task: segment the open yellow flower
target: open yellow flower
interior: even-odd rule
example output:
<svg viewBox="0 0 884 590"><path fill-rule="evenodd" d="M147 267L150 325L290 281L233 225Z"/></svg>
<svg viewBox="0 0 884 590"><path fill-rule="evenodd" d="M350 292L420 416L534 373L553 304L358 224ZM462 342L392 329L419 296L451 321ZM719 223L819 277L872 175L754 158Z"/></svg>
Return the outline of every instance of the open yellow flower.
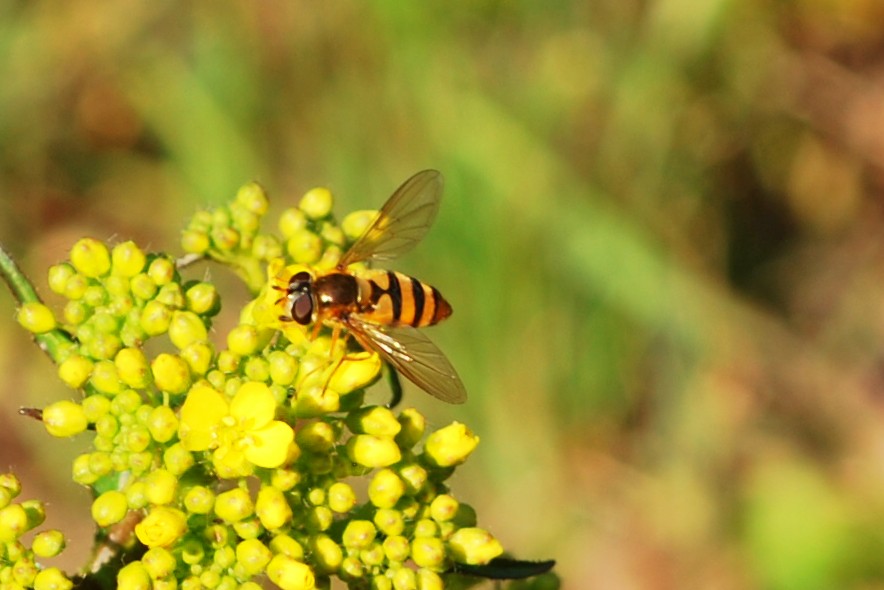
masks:
<svg viewBox="0 0 884 590"><path fill-rule="evenodd" d="M277 403L266 384L259 382L245 382L231 400L202 381L191 388L181 410L179 437L185 449L195 452L213 450L212 461L220 477L239 477L251 474L254 466L273 468L281 466L286 459L294 436L292 428L282 421L274 420Z"/></svg>

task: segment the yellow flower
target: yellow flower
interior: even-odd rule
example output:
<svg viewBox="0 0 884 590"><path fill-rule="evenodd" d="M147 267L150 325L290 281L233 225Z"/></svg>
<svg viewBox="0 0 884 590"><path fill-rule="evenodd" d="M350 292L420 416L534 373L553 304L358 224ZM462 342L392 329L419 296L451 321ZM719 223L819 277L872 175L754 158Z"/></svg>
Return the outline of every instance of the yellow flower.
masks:
<svg viewBox="0 0 884 590"><path fill-rule="evenodd" d="M281 466L285 461L294 437L293 429L288 424L274 419L277 402L265 383L251 381L243 384L231 400L203 382L198 383L191 388L181 410L179 437L185 449L193 452L213 450L212 460L220 477L237 477L250 474L254 466L273 468Z"/></svg>

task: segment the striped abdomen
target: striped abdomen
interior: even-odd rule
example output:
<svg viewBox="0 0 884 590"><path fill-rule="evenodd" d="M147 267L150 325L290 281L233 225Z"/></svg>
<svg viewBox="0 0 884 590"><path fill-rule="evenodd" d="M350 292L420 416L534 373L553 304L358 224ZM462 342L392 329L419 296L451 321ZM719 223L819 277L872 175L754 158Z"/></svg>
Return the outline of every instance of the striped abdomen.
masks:
<svg viewBox="0 0 884 590"><path fill-rule="evenodd" d="M436 288L425 284L414 278L397 272L374 270L363 273L356 278L359 285L358 312L364 319L381 325L410 325L414 327L421 327L435 324L451 315L452 309Z"/></svg>

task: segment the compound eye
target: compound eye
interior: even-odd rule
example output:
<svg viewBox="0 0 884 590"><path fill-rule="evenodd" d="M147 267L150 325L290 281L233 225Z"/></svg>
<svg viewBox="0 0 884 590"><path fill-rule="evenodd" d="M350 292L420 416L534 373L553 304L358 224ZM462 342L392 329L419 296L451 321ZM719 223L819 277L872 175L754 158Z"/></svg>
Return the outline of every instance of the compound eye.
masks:
<svg viewBox="0 0 884 590"><path fill-rule="evenodd" d="M308 293L304 293L295 298L291 308L292 318L298 323L302 325L306 325L310 323L312 319L313 305L312 296Z"/></svg>
<svg viewBox="0 0 884 590"><path fill-rule="evenodd" d="M289 285L294 285L297 283L307 283L311 280L311 276L308 272L304 271L300 271L292 276L289 281Z"/></svg>

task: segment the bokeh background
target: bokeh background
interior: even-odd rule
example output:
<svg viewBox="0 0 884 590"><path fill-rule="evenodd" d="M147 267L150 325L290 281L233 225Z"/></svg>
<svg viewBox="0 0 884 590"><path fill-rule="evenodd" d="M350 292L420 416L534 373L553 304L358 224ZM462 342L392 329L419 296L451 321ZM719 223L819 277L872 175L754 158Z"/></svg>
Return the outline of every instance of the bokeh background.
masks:
<svg viewBox="0 0 884 590"><path fill-rule="evenodd" d="M248 180L262 181L279 212L316 184L332 188L338 213L378 206L411 173L430 166L442 170L448 183L440 217L425 242L396 267L436 284L456 307L452 319L431 333L461 372L471 396L468 405L449 408L412 389L407 397L439 425L460 419L481 436L481 446L453 482L457 496L475 505L484 524L519 558L557 558L564 588L615 589L884 588L884 4L876 0L643 0L320 3L275 0L228 2L0 0L0 239L46 294L45 272L82 234L109 240L134 239L147 248L178 251L178 233L194 210L227 200ZM26 478L25 496L50 497L50 520L75 539L67 557L74 564L87 553L89 497L69 481L66 462L81 442L54 440L15 410L71 395L13 319L14 301L2 290L0 304L0 463ZM232 314L247 294L232 284L227 301Z"/></svg>

